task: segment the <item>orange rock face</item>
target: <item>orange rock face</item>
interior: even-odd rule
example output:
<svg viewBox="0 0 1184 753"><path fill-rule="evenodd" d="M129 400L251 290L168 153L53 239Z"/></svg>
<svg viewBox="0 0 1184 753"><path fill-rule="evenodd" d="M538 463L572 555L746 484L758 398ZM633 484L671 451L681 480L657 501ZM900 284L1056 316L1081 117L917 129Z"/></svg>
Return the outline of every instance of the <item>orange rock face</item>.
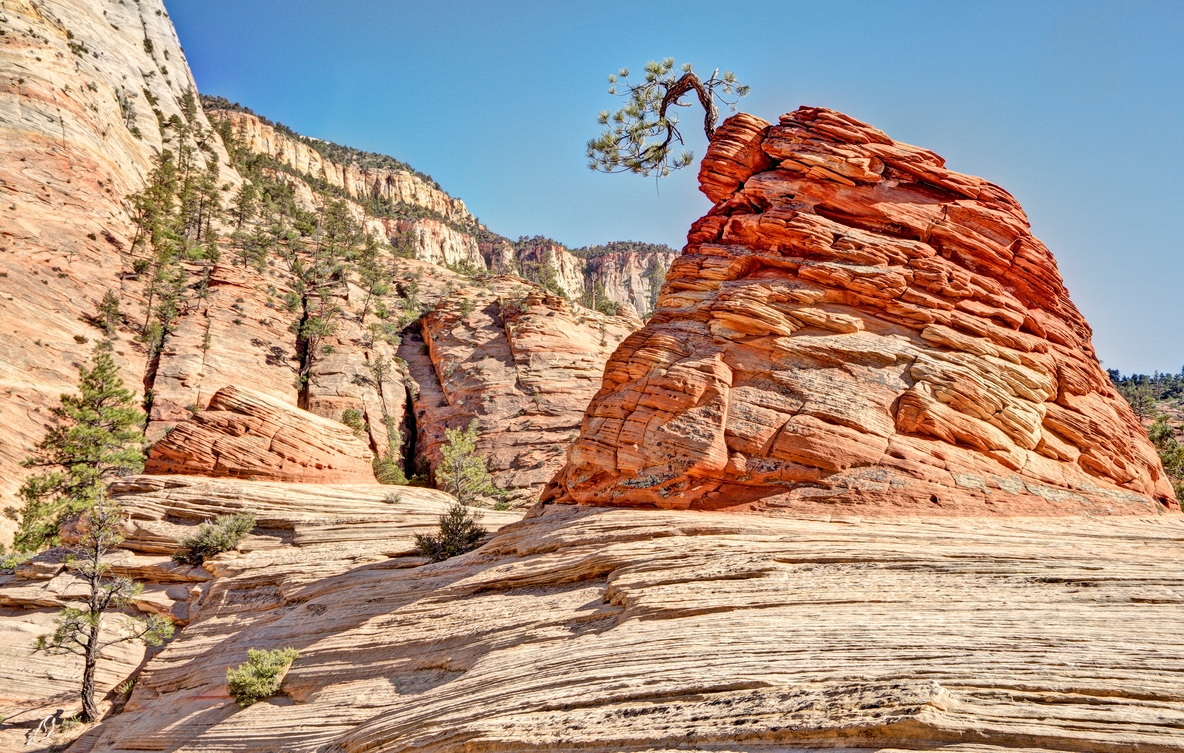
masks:
<svg viewBox="0 0 1184 753"><path fill-rule="evenodd" d="M148 474L180 474L251 479L262 481L325 483L376 483L371 464L373 456L366 444L342 424L296 408L274 397L242 388L230 386L220 390L211 398L208 408L179 424L152 447L145 470Z"/></svg>
<svg viewBox="0 0 1184 753"><path fill-rule="evenodd" d="M716 206L690 230L687 247L671 268L652 320L622 343L606 367L603 387L590 404L569 460L542 495L548 501L675 508L782 507L801 512L886 512L967 514L1125 514L1179 508L1155 452L1126 403L1116 394L1093 354L1090 329L1070 300L1050 251L1030 233L1026 215L1013 197L993 183L947 170L941 158L834 111L803 107L772 126L746 114L733 117L721 127L702 164L700 186Z"/></svg>

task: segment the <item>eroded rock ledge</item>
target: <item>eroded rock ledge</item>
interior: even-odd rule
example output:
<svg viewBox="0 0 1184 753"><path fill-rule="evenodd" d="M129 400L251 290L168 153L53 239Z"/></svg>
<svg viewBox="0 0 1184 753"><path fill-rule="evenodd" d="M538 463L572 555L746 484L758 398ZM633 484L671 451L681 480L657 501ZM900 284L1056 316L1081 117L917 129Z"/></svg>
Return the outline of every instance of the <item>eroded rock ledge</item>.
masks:
<svg viewBox="0 0 1184 753"><path fill-rule="evenodd" d="M263 481L322 483L375 483L370 449L347 426L289 405L276 398L241 387L228 386L215 393L206 409L196 412L190 419L179 424L152 447L145 469L148 474L181 474L249 479Z"/></svg>
<svg viewBox="0 0 1184 753"><path fill-rule="evenodd" d="M757 503L806 511L853 507L870 512L928 511L947 514L1120 514L1179 508L1155 452L1126 403L1116 394L1092 351L1089 327L1070 300L1049 250L1031 235L1024 211L1006 191L984 180L947 170L941 158L834 111L803 107L772 125L743 113L725 121L702 164L700 186L716 206L692 227L684 253L673 263L650 324L626 339L607 364L603 386L590 405L567 465L544 491L544 500L601 505L715 508Z"/></svg>

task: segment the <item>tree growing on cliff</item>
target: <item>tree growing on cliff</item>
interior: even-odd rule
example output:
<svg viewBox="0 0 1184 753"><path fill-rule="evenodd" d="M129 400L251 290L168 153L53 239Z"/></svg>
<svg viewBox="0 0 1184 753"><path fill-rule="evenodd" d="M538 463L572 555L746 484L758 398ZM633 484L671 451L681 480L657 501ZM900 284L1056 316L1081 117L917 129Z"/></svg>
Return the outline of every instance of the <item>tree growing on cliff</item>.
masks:
<svg viewBox="0 0 1184 753"><path fill-rule="evenodd" d="M360 324L364 326L366 317L371 313L375 302L390 291L389 274L380 257L380 248L377 240L373 234L366 233L353 265L363 296L362 304L358 315Z"/></svg>
<svg viewBox="0 0 1184 753"><path fill-rule="evenodd" d="M142 591L142 585L126 577L110 577L111 566L103 560L123 539L120 508L104 496L101 489L95 504L79 519L80 538L67 567L87 585L87 595L85 607L65 607L57 615L54 632L37 638L35 650L55 654L73 654L82 657L84 663L81 688L82 722L90 722L99 719L99 711L95 699L95 675L98 661L104 649L119 643L139 640L150 646L160 645L173 634L173 623L162 616L151 614L137 618L124 614L123 629L113 635L104 629L104 612L121 611L133 603Z"/></svg>
<svg viewBox="0 0 1184 753"><path fill-rule="evenodd" d="M718 69L706 80L700 79L688 62L676 68L673 57L646 63L643 83L634 84L629 81L630 71L624 68L608 77L609 94L625 98L625 105L614 113L604 110L597 115L599 124L608 128L599 137L586 143L590 169L607 173L630 172L645 176L666 177L671 171L690 166L694 160L693 153L684 149L677 155L673 154L674 143L684 144L677 116L669 108L692 106L682 99L693 93L704 110L704 131L709 141L713 138L719 115L717 102L734 110L739 99L749 94L749 87L740 83L733 72L726 71L720 77Z"/></svg>
<svg viewBox="0 0 1184 753"><path fill-rule="evenodd" d="M79 395L61 395L61 404L49 410L54 423L31 456L22 463L23 467L42 471L26 479L18 492L26 505L19 511L20 527L15 537L16 548L27 551L58 543L58 527L70 517L90 509L102 496L107 482L112 478L138 472L143 468L143 414L136 406L135 398L120 379L108 342L100 342L91 354L92 367L79 367ZM13 518L18 512L10 507L6 512Z"/></svg>
<svg viewBox="0 0 1184 753"><path fill-rule="evenodd" d="M445 431L445 443L441 448L442 460L435 472L436 479L439 485L454 496L464 505L473 505L480 497L491 496L496 492L484 459L478 451L476 445L478 437L478 422L474 419L465 430L449 429Z"/></svg>

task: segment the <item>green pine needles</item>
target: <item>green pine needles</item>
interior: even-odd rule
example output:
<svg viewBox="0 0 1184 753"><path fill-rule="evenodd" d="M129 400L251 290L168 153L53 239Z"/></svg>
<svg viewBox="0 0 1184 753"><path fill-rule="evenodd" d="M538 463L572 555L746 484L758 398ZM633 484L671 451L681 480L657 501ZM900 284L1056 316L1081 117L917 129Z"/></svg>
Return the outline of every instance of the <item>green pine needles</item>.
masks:
<svg viewBox="0 0 1184 753"><path fill-rule="evenodd" d="M16 549L27 551L58 544L58 527L69 518L93 507L110 479L139 472L143 467L144 417L132 392L125 388L113 358L110 344L102 341L93 349L90 366L79 367L79 395L62 394L60 405L49 410L56 425L51 426L30 457L23 461L23 467L42 471L27 478L18 493L25 503L23 509L7 508L6 514L21 521L15 537Z"/></svg>
<svg viewBox="0 0 1184 753"><path fill-rule="evenodd" d="M180 549L172 555L172 559L180 564L201 565L205 560L218 554L235 548L241 541L256 526L256 517L250 513L238 513L238 514L217 516L212 522L208 521L201 523L197 532L183 538L179 542Z"/></svg>
<svg viewBox="0 0 1184 753"><path fill-rule="evenodd" d="M239 706L245 708L259 701L277 694L284 676L300 653L294 648L288 647L283 649L271 650L248 649L246 662L235 668L228 669L226 674L229 692Z"/></svg>
<svg viewBox="0 0 1184 753"><path fill-rule="evenodd" d="M76 654L84 659L81 689L82 720L89 722L99 719L99 710L95 700L97 663L104 649L118 643L138 641L150 646L159 646L173 635L174 627L169 619L153 613L138 618L122 614L122 628L118 631L105 630L104 612L121 611L131 606L142 592L142 585L126 577L111 577L111 565L103 560L123 539L122 512L116 504L105 499L101 492L94 504L80 519L81 536L67 567L87 586L87 599L82 607L65 607L58 613L53 634L39 636L34 650L51 654Z"/></svg>
<svg viewBox="0 0 1184 753"><path fill-rule="evenodd" d="M718 69L704 82L687 62L676 68L674 58L666 58L659 62L651 61L646 64L644 81L636 85L629 82L630 71L625 68L608 77L610 94L625 98L625 105L613 114L606 110L598 113L598 123L608 128L599 137L586 143L590 169L607 173L630 172L645 176L665 177L672 171L692 165L694 155L685 149L678 155L673 154L674 142L684 144L676 116L669 108L690 106L680 100L693 91L704 110L704 131L709 141L713 138L718 118L717 101L735 111L738 99L749 94L749 87L740 83L733 72L726 71L720 77Z"/></svg>
<svg viewBox="0 0 1184 753"><path fill-rule="evenodd" d="M475 549L487 532L485 528L479 525L480 513L459 503L455 503L438 519L438 530L436 534L416 533L416 548L421 555L430 557L433 562L439 562Z"/></svg>
<svg viewBox="0 0 1184 753"><path fill-rule="evenodd" d="M441 448L442 460L435 471L436 480L439 486L454 496L463 505L473 505L482 497L493 496L496 492L484 459L477 450L478 424L475 418L465 430L455 429L446 429L445 434L446 442Z"/></svg>

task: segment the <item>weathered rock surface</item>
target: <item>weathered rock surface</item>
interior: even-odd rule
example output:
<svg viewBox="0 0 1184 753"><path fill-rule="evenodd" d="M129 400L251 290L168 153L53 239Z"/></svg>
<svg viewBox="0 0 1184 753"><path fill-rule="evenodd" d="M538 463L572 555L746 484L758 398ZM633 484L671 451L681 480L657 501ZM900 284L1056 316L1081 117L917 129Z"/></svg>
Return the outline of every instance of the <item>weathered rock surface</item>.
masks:
<svg viewBox="0 0 1184 753"><path fill-rule="evenodd" d="M474 234L458 230L455 226L475 226L476 221L461 200L453 197L408 170L361 166L355 163L340 164L325 157L311 145L275 128L252 113L211 109L207 114L215 120L228 120L236 136L249 151L269 156L298 173L341 190L357 201L384 200L392 204L425 209L437 216L402 220L382 219L378 221L388 238L399 232L414 231L417 243L416 254L420 260L443 265L464 263L480 267L484 265Z"/></svg>
<svg viewBox="0 0 1184 753"><path fill-rule="evenodd" d="M654 317L613 354L566 465L543 498L581 504L708 508L754 504L805 511L936 512L951 514L1123 514L1178 507L1157 455L1125 401L1117 395L1093 354L1089 327L1070 301L1050 252L1031 235L1025 214L1009 193L985 180L948 171L936 154L894 141L872 127L830 110L802 107L773 126L743 114L726 121L703 161L700 184L716 206L690 229L687 248L670 269Z"/></svg>
<svg viewBox="0 0 1184 753"><path fill-rule="evenodd" d="M166 117L181 117L181 96L195 86L163 3L157 0L134 3L102 3L91 0L63 0L51 4L12 0L0 10L0 156L0 388L0 508L19 504L15 494L24 474L17 464L43 435L47 409L77 382L77 364L84 362L100 332L90 321L107 289L120 293L125 313L138 315L139 284L121 277L133 233L121 200L141 188L153 154L163 147L152 107ZM146 356L127 330L117 337L116 358L129 385L137 388L146 372ZM10 540L12 521L1 519L0 543ZM227 158L220 144L210 145L222 163ZM197 113L197 125L208 127L204 114ZM129 103L127 112L120 108L120 97Z"/></svg>
<svg viewBox="0 0 1184 753"><path fill-rule="evenodd" d="M267 155L299 172L343 190L352 198L364 200L379 198L429 209L449 220L470 224L475 221L462 200L453 197L408 170L364 167L354 163L340 164L325 157L312 146L287 134L264 122L255 114L235 111L211 109L206 114L216 120L228 120L240 141L252 152Z"/></svg>
<svg viewBox="0 0 1184 753"><path fill-rule="evenodd" d="M496 484L520 503L533 503L545 483L563 463L567 448L577 432L584 408L598 388L608 354L641 322L623 317L610 317L580 307L510 276L494 278L487 286L467 285L442 298L422 320L419 336L409 335L398 350L407 367L417 430L416 454L429 468L436 469L447 428L464 428L476 419L480 438L478 445Z"/></svg>
<svg viewBox="0 0 1184 753"><path fill-rule="evenodd" d="M242 387L228 386L215 393L204 410L196 412L152 446L144 471L150 474L180 474L271 481L317 483L373 483L372 454L367 444L343 424L297 408L271 396Z"/></svg>
<svg viewBox="0 0 1184 753"><path fill-rule="evenodd" d="M195 618L167 648L147 663L123 712L97 728L79 749L113 753L136 750L198 751L541 750L617 751L694 749L826 751L1090 751L1184 751L1184 651L1177 636L1184 578L1170 563L1184 546L1184 521L1178 516L1143 518L897 518L796 520L770 516L550 506L544 513L504 529L480 551L441 563L407 570L397 557L312 578L305 570L333 550L280 548L243 555L230 573L209 584ZM247 649L288 647L302 652L282 684L282 694L241 711L226 694L225 669L243 661Z"/></svg>
<svg viewBox="0 0 1184 753"><path fill-rule="evenodd" d="M498 274L516 274L561 291L569 298L593 307L602 298L628 309L628 314L644 319L652 313L658 290L668 268L676 257L676 253L657 251L611 251L584 257L549 239L536 237L512 243L506 239L487 240L480 244L480 252L488 268ZM600 250L625 244L609 244Z"/></svg>
<svg viewBox="0 0 1184 753"><path fill-rule="evenodd" d="M114 574L134 577L147 585L132 611L167 614L183 629L207 615L220 614L207 625L232 634L267 622L278 613L271 611L315 583L353 571L414 567L427 561L415 553L414 537L435 527L438 515L452 502L449 496L431 489L366 485L289 484L216 480L178 476L141 476L120 480L111 491L129 515L122 549L111 558ZM82 597L78 582L64 565L64 549L46 551L10 575L0 575L0 716L0 750L49 751L64 743L61 735L24 748L24 735L46 716L61 708L65 719L76 712L81 659L32 653L35 637L52 631L52 620L58 609ZM235 551L223 553L199 567L179 566L169 559L181 539L203 520L238 512L254 512L259 527ZM114 689L136 673L145 659L144 649L129 643L108 650L99 663L98 688L103 708L123 705L124 697ZM521 514L489 512L483 522L491 530L518 519ZM119 621L112 616L107 629L116 629ZM235 613L245 619L236 627Z"/></svg>

